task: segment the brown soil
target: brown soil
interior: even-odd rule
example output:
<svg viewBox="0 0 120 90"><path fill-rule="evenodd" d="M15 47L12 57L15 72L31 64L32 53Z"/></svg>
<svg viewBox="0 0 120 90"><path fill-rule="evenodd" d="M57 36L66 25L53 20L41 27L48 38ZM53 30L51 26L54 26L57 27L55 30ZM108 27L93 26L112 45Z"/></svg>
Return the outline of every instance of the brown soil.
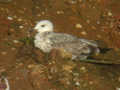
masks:
<svg viewBox="0 0 120 90"><path fill-rule="evenodd" d="M10 88L12 90L119 90L120 86L120 69L119 65L120 61L120 14L120 0L0 0L0 74L5 76L9 80ZM71 34L79 37L86 38L92 40L100 40L100 46L106 48L112 48L108 52L98 56L97 58L101 60L103 59L113 62L110 65L106 64L102 64L88 63L77 61L73 61L69 59L64 59L60 56L58 52L53 50L50 54L46 54L39 50L33 47L32 38L33 35L29 32L34 26L36 22L43 19L47 19L52 21L54 23L56 32L62 32Z"/></svg>

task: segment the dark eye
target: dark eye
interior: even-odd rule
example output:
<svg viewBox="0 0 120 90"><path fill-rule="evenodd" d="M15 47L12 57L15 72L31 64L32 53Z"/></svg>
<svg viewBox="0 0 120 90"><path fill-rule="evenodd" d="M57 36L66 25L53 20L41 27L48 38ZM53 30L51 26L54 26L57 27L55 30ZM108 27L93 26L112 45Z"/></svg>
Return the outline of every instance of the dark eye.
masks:
<svg viewBox="0 0 120 90"><path fill-rule="evenodd" d="M45 27L45 25L41 25L41 27Z"/></svg>

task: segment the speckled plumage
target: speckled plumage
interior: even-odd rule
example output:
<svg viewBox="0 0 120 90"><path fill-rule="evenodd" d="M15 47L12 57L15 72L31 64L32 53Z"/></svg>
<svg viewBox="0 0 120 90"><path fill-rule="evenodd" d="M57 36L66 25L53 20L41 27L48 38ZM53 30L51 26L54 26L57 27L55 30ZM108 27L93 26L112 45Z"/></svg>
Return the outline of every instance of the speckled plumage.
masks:
<svg viewBox="0 0 120 90"><path fill-rule="evenodd" d="M90 54L95 53L95 54L99 53L99 51L98 46L96 42L92 40L89 40L81 38L76 37L68 34L62 33L57 33L53 32L53 26L52 22L51 22L47 20L43 20L39 22L38 23L35 27L36 28L33 28L37 30L37 35L36 33L34 42L35 46L36 47L40 49L44 52L48 53L53 49L57 49L61 48L64 49L65 52L68 52L72 54L72 59L86 59Z"/></svg>

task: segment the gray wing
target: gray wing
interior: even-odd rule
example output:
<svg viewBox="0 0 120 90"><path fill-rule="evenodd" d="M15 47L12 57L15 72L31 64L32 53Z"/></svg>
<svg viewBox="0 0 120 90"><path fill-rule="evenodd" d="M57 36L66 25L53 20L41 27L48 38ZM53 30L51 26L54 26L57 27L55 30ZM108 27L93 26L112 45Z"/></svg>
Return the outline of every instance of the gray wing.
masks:
<svg viewBox="0 0 120 90"><path fill-rule="evenodd" d="M45 36L50 39L50 42L51 40L54 44L67 43L72 43L77 42L85 45L89 45L94 47L98 47L97 43L93 40L89 40L81 38L78 38L74 36L68 34L62 33L48 32L50 33Z"/></svg>
<svg viewBox="0 0 120 90"><path fill-rule="evenodd" d="M89 40L81 38L79 40L82 42L95 47L99 47L98 46L97 42L93 40Z"/></svg>
<svg viewBox="0 0 120 90"><path fill-rule="evenodd" d="M55 44L54 46L57 48L62 48L66 51L70 52L74 54L79 54L84 53L88 54L86 53L90 53L90 49L88 44L86 43L84 43L80 41L75 41L73 42L63 43Z"/></svg>
<svg viewBox="0 0 120 90"><path fill-rule="evenodd" d="M80 41L76 41L74 42L65 43L55 44L55 46L53 47L57 48L61 48L65 50L67 52L69 52L73 54L73 55L77 55L77 56L81 55L85 55L86 56L90 54L98 54L99 52L99 48L96 47L89 44L85 42Z"/></svg>
<svg viewBox="0 0 120 90"><path fill-rule="evenodd" d="M82 58L83 56L87 57L89 54L94 53L96 54L99 53L99 49L97 48L97 44L92 40L90 40L79 38L76 37L71 35L62 33L58 33L50 32L47 36L46 34L47 39L48 37L49 39L52 43L52 46L57 49L60 49L58 48L64 49L66 52L73 53L71 54Z"/></svg>
<svg viewBox="0 0 120 90"><path fill-rule="evenodd" d="M64 43L70 42L74 42L74 41L78 40L78 38L74 36L68 34L62 33L58 33L50 32L47 36L48 39L49 37L50 41L51 41L55 44Z"/></svg>

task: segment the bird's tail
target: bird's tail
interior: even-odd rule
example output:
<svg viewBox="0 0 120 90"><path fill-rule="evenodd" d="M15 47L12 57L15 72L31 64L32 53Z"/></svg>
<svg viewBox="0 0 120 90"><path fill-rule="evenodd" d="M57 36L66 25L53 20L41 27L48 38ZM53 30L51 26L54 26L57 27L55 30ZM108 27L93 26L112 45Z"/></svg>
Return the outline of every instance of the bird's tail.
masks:
<svg viewBox="0 0 120 90"><path fill-rule="evenodd" d="M113 49L111 48L105 48L97 47L89 46L91 50L91 54L100 54L98 53L104 54Z"/></svg>
<svg viewBox="0 0 120 90"><path fill-rule="evenodd" d="M90 55L96 55L100 53L101 52L99 48L97 47L96 47L89 45L90 50L90 52L91 50Z"/></svg>
<svg viewBox="0 0 120 90"><path fill-rule="evenodd" d="M106 53L111 50L113 49L111 48L104 48L98 47L100 51L100 53L104 54L105 53Z"/></svg>

